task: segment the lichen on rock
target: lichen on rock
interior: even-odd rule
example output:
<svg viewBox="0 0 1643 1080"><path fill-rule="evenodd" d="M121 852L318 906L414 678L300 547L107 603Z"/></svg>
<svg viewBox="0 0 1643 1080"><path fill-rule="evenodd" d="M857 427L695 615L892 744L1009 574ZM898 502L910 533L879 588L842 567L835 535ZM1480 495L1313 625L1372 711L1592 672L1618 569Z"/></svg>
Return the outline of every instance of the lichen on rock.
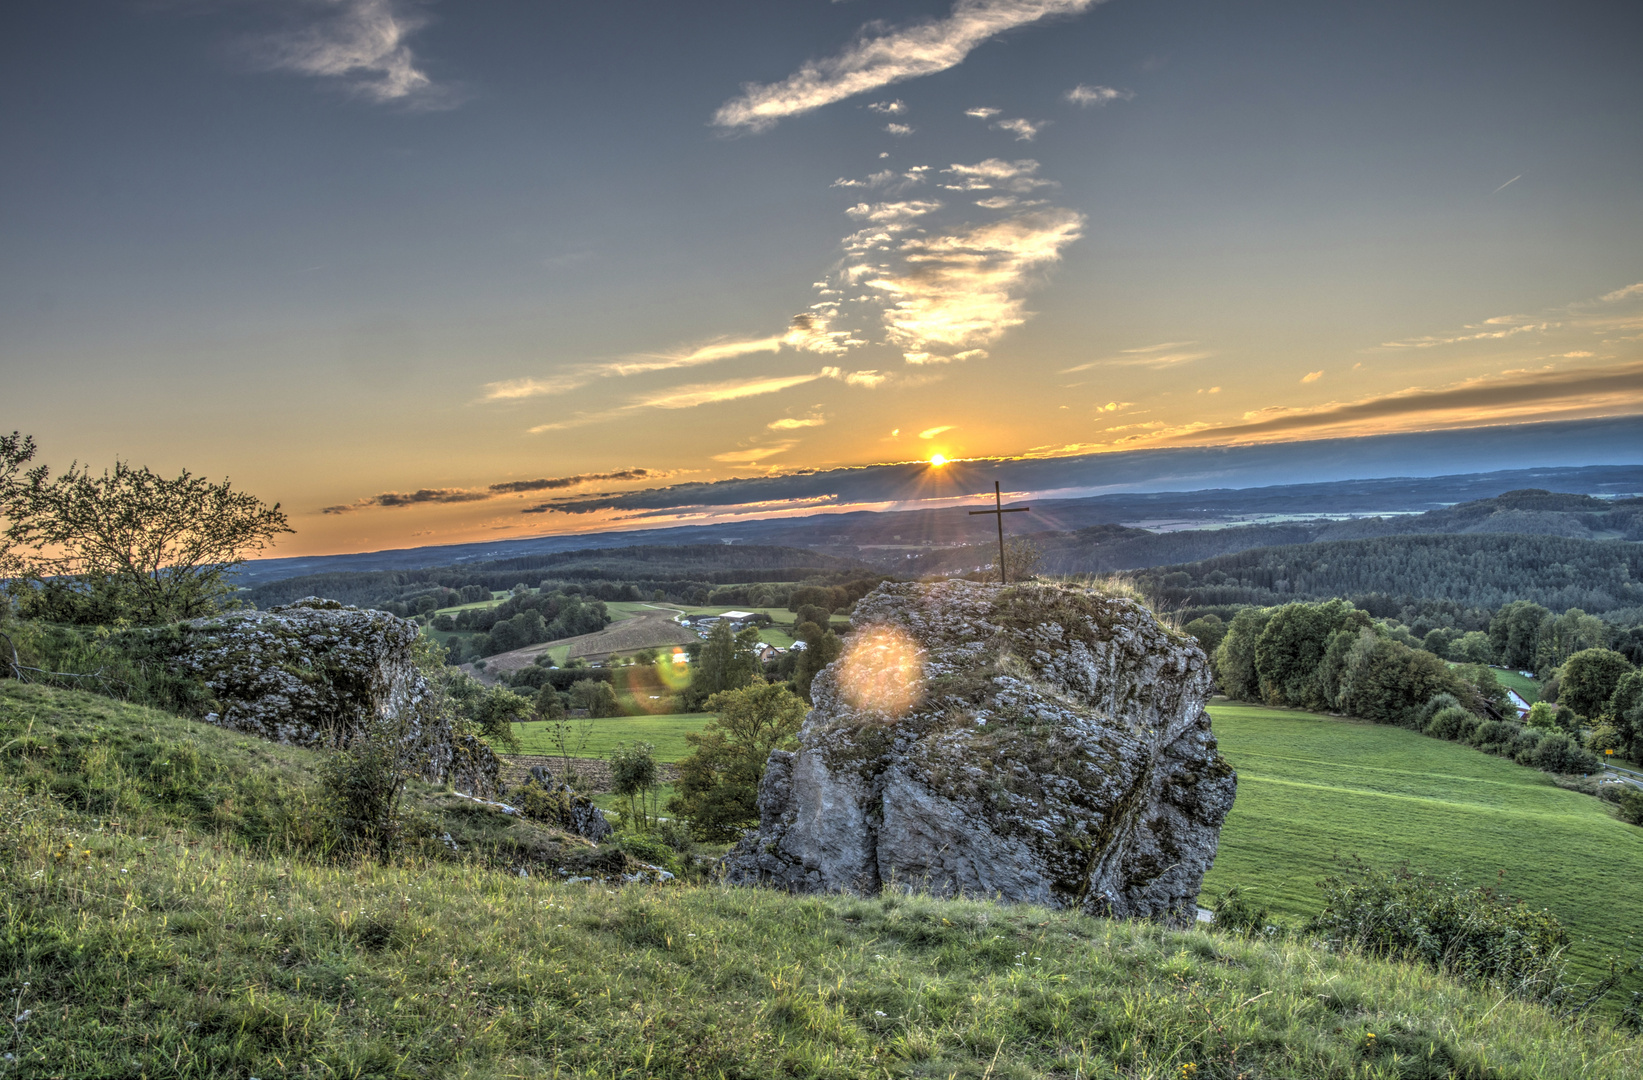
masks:
<svg viewBox="0 0 1643 1080"><path fill-rule="evenodd" d="M1206 657L1190 638L1165 628L1141 603L1093 589L1039 582L1002 586L951 581L934 584L886 583L856 605L857 633L883 627L913 643L924 682L911 708L891 713L851 696L850 652L818 675L798 751L773 751L759 790L760 822L725 859L728 880L794 890L872 892L891 884L927 889L939 895L972 895L1187 925L1237 787L1235 774L1218 752L1204 705L1212 683Z"/></svg>
<svg viewBox="0 0 1643 1080"><path fill-rule="evenodd" d="M481 739L453 732L449 717L435 706L434 691L415 663L412 650L419 632L415 624L385 612L362 610L311 596L267 611L237 611L184 623L177 666L205 683L217 705L205 721L277 742L315 748L346 749L360 739L391 734L403 743L421 778L437 784L452 779L458 787L478 795L492 795L499 789L499 761Z"/></svg>

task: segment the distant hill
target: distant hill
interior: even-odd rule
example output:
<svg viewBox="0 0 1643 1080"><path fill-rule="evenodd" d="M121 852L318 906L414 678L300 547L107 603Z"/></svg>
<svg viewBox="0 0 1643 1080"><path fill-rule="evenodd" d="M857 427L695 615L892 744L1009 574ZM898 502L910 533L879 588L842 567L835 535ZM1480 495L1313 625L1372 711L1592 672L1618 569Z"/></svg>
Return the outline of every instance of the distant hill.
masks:
<svg viewBox="0 0 1643 1080"><path fill-rule="evenodd" d="M438 585L453 588L477 584L497 591L522 583L535 588L543 579L559 582L619 582L636 585L644 592L659 588L675 591L679 582L709 586L759 582L793 582L816 578L840 579L871 574L873 569L856 560L798 548L717 544L669 546L645 545L606 549L596 548L418 569L367 571L332 571L271 580L252 586L248 597L261 608L317 594L358 605L377 605L417 586Z"/></svg>
<svg viewBox="0 0 1643 1080"><path fill-rule="evenodd" d="M1415 514L1335 520L1324 518L1277 524L1161 532L1118 525L1098 525L1070 531L1047 531L1030 534L1044 553L1040 569L1048 573L1108 573L1203 560L1260 548L1385 537L1442 534L1506 534L1591 540L1643 541L1643 498L1601 499L1580 493L1561 493L1538 489L1517 489L1496 496ZM951 572L993 562L997 547L986 542L902 558L907 573Z"/></svg>
<svg viewBox="0 0 1643 1080"><path fill-rule="evenodd" d="M1187 563L1155 566L1142 575L1168 605L1210 606L1284 603L1292 600L1346 597L1373 611L1399 599L1445 600L1461 606L1493 609L1512 600L1530 600L1558 612L1575 606L1591 613L1643 613L1643 544L1514 533L1460 532L1447 535L1405 535L1257 548Z"/></svg>

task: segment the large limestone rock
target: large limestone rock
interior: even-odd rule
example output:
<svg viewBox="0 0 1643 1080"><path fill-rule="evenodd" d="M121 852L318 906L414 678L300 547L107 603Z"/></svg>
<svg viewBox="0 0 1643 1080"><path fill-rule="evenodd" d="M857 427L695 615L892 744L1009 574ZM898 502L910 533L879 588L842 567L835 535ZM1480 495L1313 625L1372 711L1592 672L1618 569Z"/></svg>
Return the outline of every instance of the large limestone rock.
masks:
<svg viewBox="0 0 1643 1080"><path fill-rule="evenodd" d="M747 833L725 862L729 881L800 891L871 891L902 884L944 895L987 896L1120 917L1147 917L1182 925L1192 921L1202 876L1213 862L1221 825L1236 795L1236 774L1218 753L1204 705L1212 683L1205 656L1192 639L1166 629L1136 601L1087 589L1034 583L1004 587L952 581L936 584L885 584L857 604L853 642L876 641L876 648L852 647L813 682L814 707L801 732L799 750L772 752L759 791L760 827ZM915 652L909 673L888 680L913 686L901 712L886 708L885 680L859 668L886 667L899 642Z"/></svg>
<svg viewBox="0 0 1643 1080"><path fill-rule="evenodd" d="M344 749L370 734L390 729L399 733L423 777L436 784L452 778L459 789L483 796L498 791L499 761L481 739L453 733L448 717L431 706L431 689L415 664L411 652L419 631L415 624L387 613L347 607L335 601L311 597L265 611L236 611L184 624L178 665L204 682L218 705L204 720L273 741L314 748Z"/></svg>

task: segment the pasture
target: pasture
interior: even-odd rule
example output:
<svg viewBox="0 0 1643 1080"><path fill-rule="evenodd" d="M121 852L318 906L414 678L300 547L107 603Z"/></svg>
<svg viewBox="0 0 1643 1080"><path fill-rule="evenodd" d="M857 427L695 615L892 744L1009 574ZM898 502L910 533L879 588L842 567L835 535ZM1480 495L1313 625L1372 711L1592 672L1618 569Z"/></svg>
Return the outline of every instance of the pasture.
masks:
<svg viewBox="0 0 1643 1080"><path fill-rule="evenodd" d="M1217 861L1204 883L1203 903L1239 884L1258 902L1295 924L1322 906L1315 882L1333 871L1335 858L1359 857L1379 867L1407 865L1474 886L1492 886L1555 914L1571 929L1571 956L1591 976L1609 954L1638 954L1638 912L1643 911L1643 830L1620 822L1594 797L1556 787L1548 775L1466 747L1397 728L1297 711L1218 702L1209 708L1222 752L1238 771L1238 796L1222 833Z"/></svg>
<svg viewBox="0 0 1643 1080"><path fill-rule="evenodd" d="M687 755L691 750L684 737L686 733L700 730L714 716L710 712L604 718L593 720L593 732L580 757L605 757L621 743L648 742L655 746L655 758L661 762L675 762ZM555 756L559 749L552 742L551 725L543 721L513 725L523 753Z"/></svg>
<svg viewBox="0 0 1643 1080"><path fill-rule="evenodd" d="M1515 691L1527 702L1532 705L1539 700L1540 684L1538 680L1521 675L1517 671L1494 668L1493 673L1502 686Z"/></svg>

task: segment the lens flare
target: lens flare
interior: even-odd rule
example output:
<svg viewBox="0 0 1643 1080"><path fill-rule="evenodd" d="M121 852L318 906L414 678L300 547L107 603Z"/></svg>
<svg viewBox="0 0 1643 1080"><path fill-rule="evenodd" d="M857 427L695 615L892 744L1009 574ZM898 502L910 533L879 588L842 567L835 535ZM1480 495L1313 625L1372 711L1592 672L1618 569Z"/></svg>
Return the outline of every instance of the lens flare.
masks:
<svg viewBox="0 0 1643 1080"><path fill-rule="evenodd" d="M852 708L882 713L892 717L900 716L915 706L922 698L924 689L923 651L905 631L893 626L877 626L864 629L851 635L836 669L836 681L842 697Z"/></svg>

